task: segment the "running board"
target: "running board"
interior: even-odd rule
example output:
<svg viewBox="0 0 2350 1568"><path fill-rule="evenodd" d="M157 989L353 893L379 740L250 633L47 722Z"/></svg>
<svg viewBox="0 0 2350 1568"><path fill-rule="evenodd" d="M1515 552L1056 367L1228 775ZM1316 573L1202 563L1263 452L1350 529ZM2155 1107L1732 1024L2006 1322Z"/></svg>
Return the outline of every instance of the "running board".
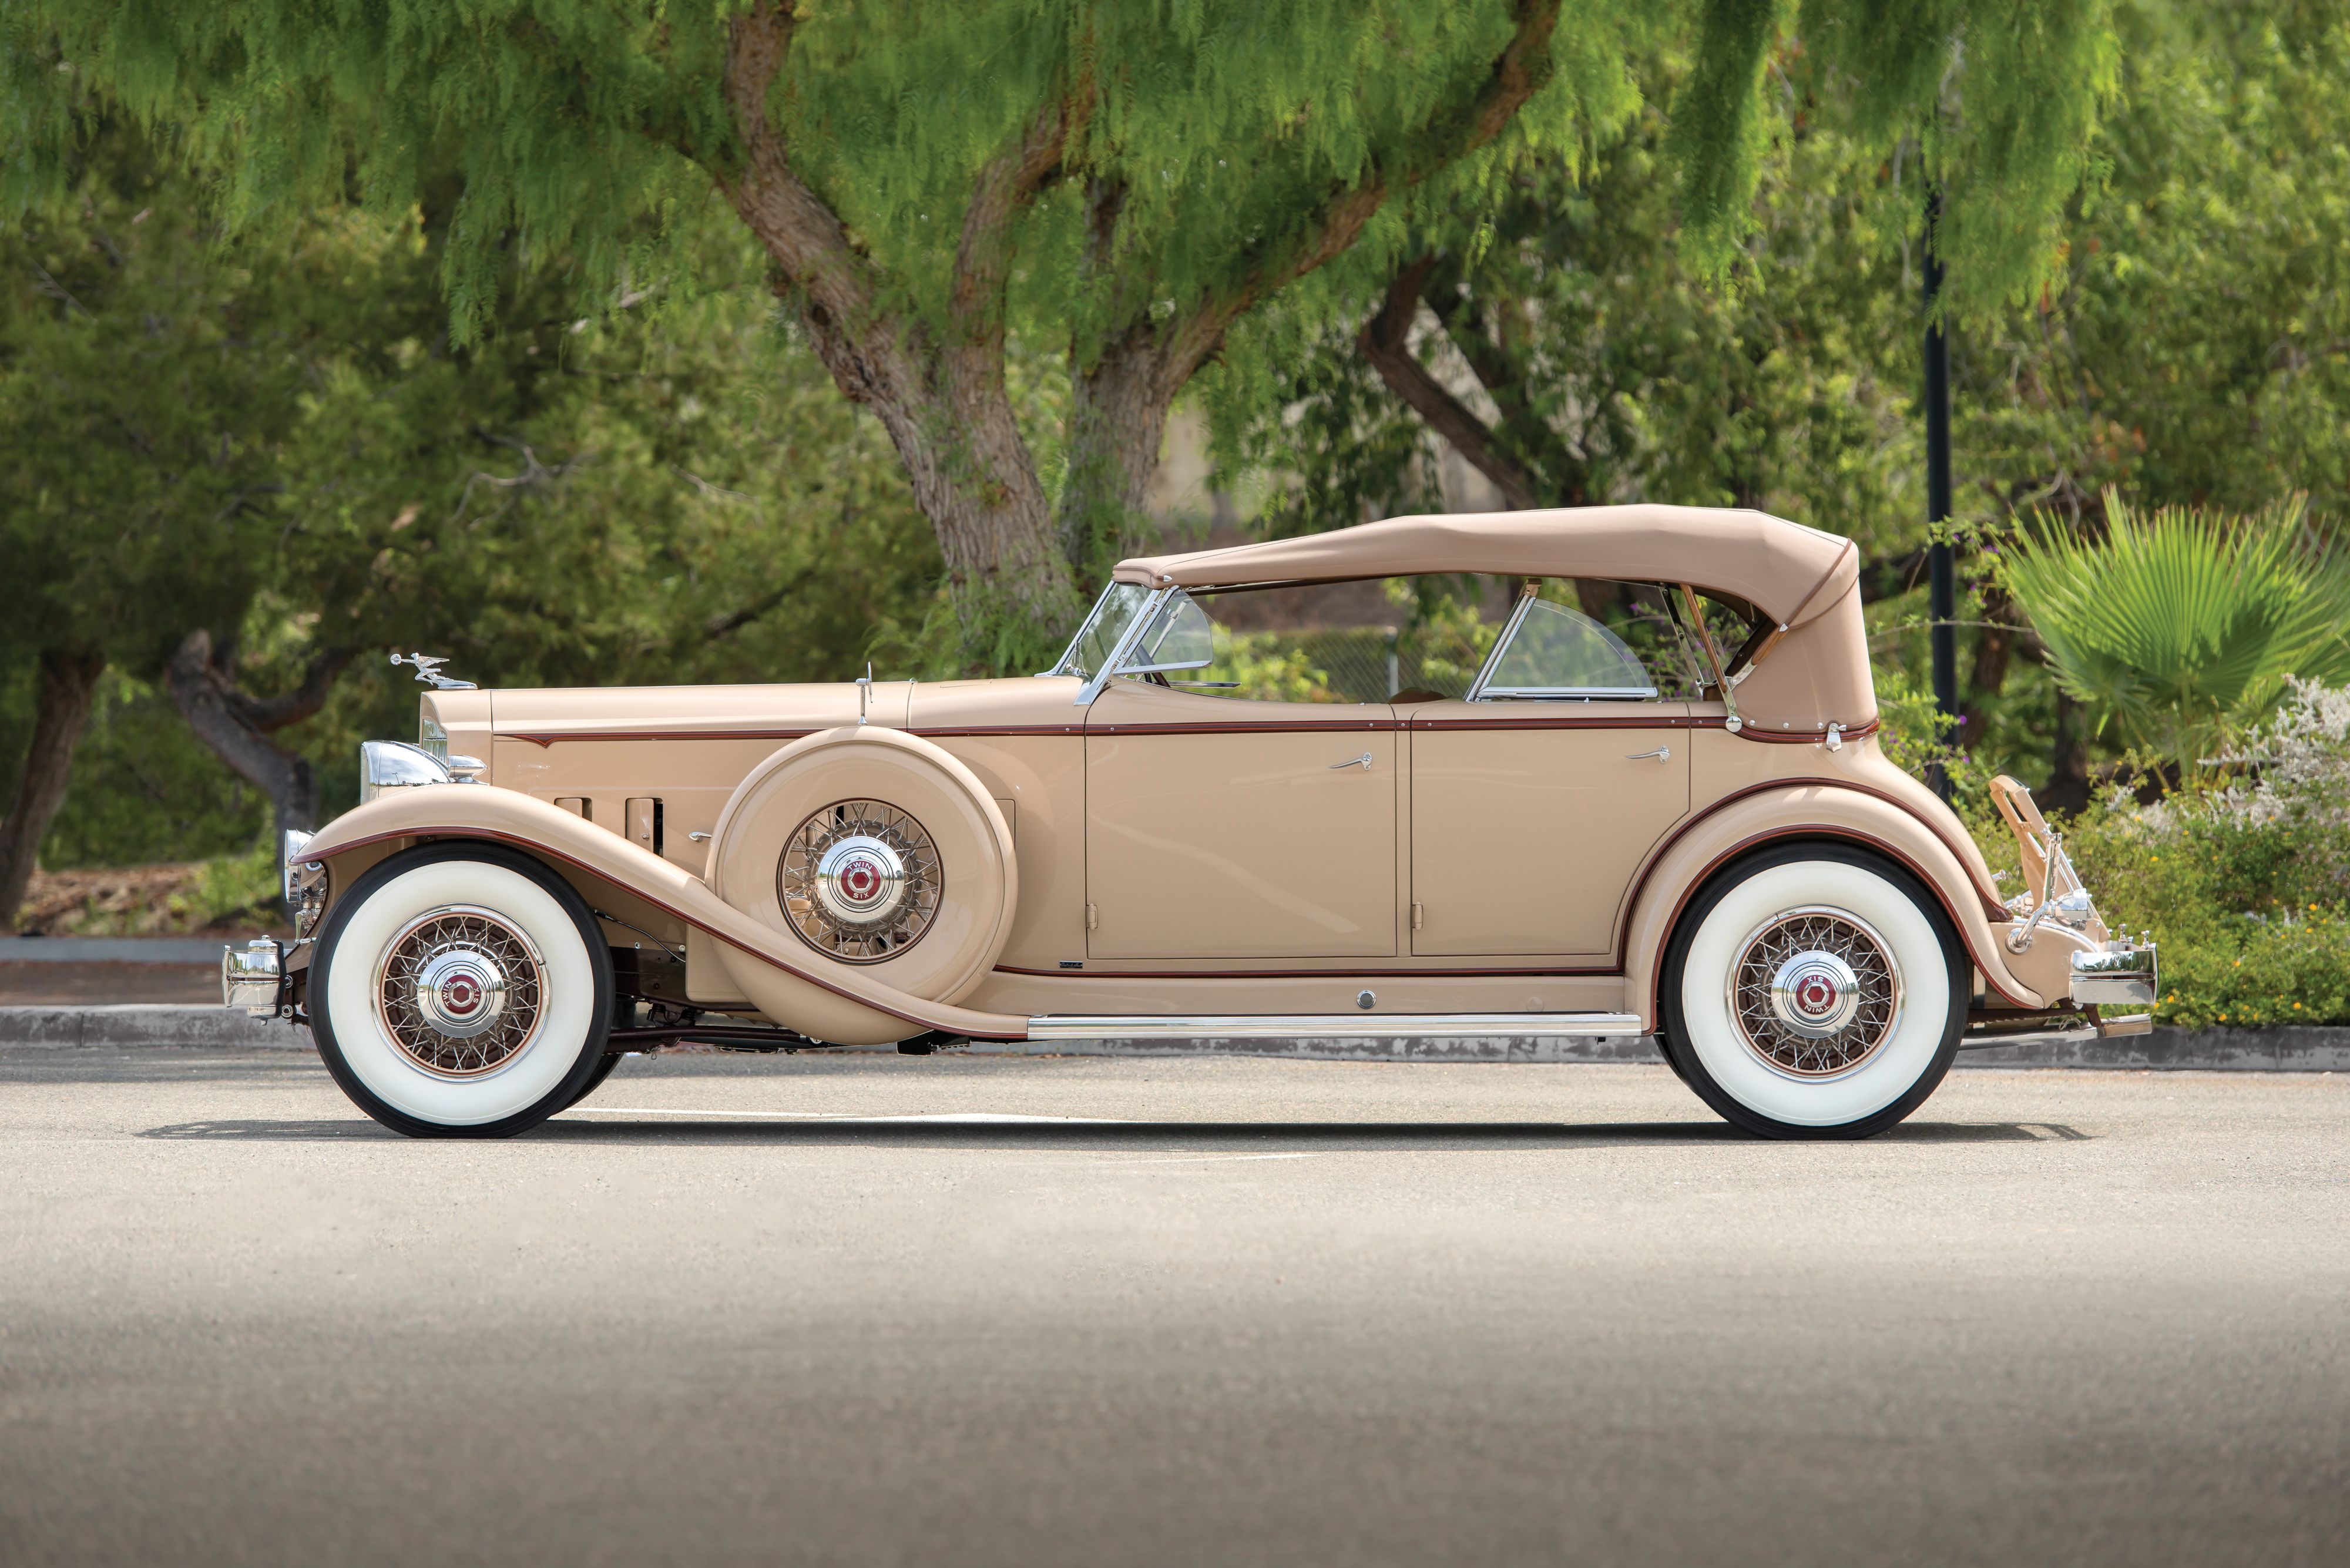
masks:
<svg viewBox="0 0 2350 1568"><path fill-rule="evenodd" d="M1320 1038L1461 1038L1507 1036L1638 1036L1646 1033L1640 1019L1632 1013L1548 1013L1442 1014L1229 1015L1222 1016L1042 1015L1029 1019L1026 1037L1032 1041L1116 1039L1148 1041Z"/></svg>

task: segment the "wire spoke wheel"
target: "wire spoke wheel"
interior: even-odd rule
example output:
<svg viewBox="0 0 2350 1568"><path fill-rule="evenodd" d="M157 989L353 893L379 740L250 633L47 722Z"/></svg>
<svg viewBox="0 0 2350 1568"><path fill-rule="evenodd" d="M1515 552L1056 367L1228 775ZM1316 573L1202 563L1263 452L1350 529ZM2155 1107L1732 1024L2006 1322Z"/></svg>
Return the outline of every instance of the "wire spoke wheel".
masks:
<svg viewBox="0 0 2350 1568"><path fill-rule="evenodd" d="M944 892L942 858L931 836L914 816L884 802L851 798L828 805L807 817L786 841L776 871L777 896L789 925L811 948L827 957L850 963L872 963L896 957L916 944L935 922Z"/></svg>
<svg viewBox="0 0 2350 1568"><path fill-rule="evenodd" d="M1901 975L1889 942L1849 911L1809 906L1786 912L1762 925L1744 940L1730 976L1730 1013L1742 1044L1775 1073L1801 1080L1825 1080L1853 1073L1874 1058L1893 1033L1903 1006Z"/></svg>
<svg viewBox="0 0 2350 1568"><path fill-rule="evenodd" d="M414 1065L438 1077L471 1079L494 1072L517 1058L536 1035L545 1008L545 964L536 948L521 931L485 908L446 905L428 911L403 926L386 947L376 971L374 988L380 1018L387 1033Z"/></svg>

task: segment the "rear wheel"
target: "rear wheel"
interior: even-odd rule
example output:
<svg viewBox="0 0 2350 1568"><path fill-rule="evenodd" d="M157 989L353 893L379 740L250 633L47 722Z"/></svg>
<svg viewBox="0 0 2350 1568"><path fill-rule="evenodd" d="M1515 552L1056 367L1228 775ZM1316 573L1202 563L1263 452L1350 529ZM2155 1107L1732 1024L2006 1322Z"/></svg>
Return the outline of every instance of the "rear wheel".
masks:
<svg viewBox="0 0 2350 1568"><path fill-rule="evenodd" d="M1970 961L1944 910L1915 877L1883 857L1844 846L1814 844L1764 850L1710 884L1686 910L1668 949L1661 998L1669 1059L1693 1090L1723 1117L1753 1133L1780 1137L1865 1138L1898 1123L1929 1096L1949 1070L1964 1027Z"/></svg>
<svg viewBox="0 0 2350 1568"><path fill-rule="evenodd" d="M526 1130L577 1100L610 1070L604 1050L614 983L608 952L587 905L571 887L536 860L485 846L446 843L397 855L366 872L331 910L320 932L309 992L312 1025L322 1057L341 1088L370 1116L401 1133L421 1137L503 1137Z"/></svg>

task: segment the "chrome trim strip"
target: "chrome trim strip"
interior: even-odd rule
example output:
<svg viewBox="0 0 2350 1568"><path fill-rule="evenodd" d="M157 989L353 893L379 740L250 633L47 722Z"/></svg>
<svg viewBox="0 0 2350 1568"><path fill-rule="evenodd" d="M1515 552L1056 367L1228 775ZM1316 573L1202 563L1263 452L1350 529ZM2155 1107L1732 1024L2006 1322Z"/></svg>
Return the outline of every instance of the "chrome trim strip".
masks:
<svg viewBox="0 0 2350 1568"><path fill-rule="evenodd" d="M1511 614L1462 699L1466 702L1476 702L1484 700L1485 684L1494 673L1504 652L1538 595L1537 585L1530 581L1523 585Z"/></svg>
<svg viewBox="0 0 2350 1568"><path fill-rule="evenodd" d="M1038 1015L1028 1020L1028 1039L1245 1039L1338 1037L1353 1038L1526 1036L1638 1036L1647 1033L1638 1014L1593 1012L1589 1013L1392 1014L1168 1016L1162 1015Z"/></svg>
<svg viewBox="0 0 2350 1568"><path fill-rule="evenodd" d="M1102 672L1088 679L1075 699L1075 706L1089 707L1124 661L1129 651L1141 636L1171 590L1162 588L1151 592L1104 660Z"/></svg>

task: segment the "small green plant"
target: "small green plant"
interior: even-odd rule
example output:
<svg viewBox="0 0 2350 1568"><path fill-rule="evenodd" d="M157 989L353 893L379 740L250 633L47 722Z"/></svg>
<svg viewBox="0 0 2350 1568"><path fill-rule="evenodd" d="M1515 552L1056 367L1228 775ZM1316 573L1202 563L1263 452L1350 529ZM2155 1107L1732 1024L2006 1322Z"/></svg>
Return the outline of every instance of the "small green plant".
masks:
<svg viewBox="0 0 2350 1568"><path fill-rule="evenodd" d="M2337 681L2350 677L2350 569L2307 521L2299 497L2244 516L2167 506L2141 515L2108 490L2103 537L2088 537L2066 522L2042 515L2010 534L1998 551L2000 579L2033 623L2059 684L2096 715L2099 728L2182 767L2222 751L2271 710L2292 675Z"/></svg>

